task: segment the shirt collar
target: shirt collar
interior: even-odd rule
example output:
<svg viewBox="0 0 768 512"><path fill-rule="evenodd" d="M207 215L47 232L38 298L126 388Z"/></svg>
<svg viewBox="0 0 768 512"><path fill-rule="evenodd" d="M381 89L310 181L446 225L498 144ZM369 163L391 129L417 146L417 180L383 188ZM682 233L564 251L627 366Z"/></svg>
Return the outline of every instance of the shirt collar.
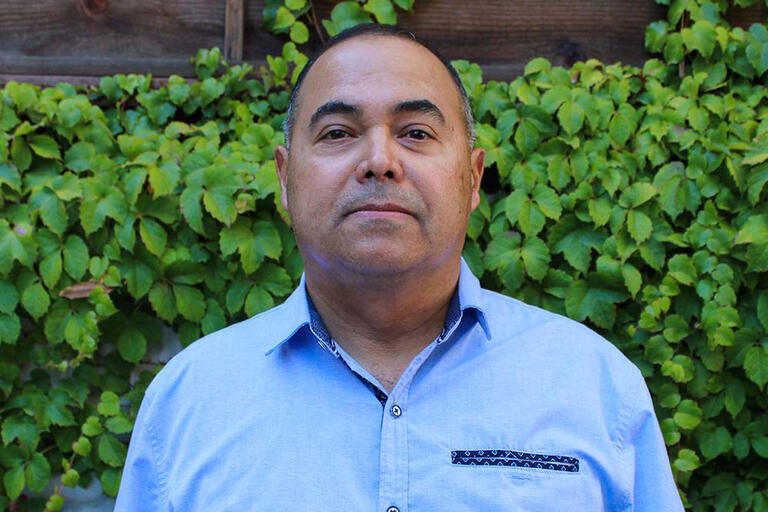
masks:
<svg viewBox="0 0 768 512"><path fill-rule="evenodd" d="M272 323L275 328L275 337L276 343L269 348L265 355L269 355L291 339L304 327L308 328L323 348L338 356L336 346L306 291L306 277L302 274L299 285L283 304L274 311L276 317ZM437 340L441 343L455 328L467 310L473 310L477 321L481 326L488 340L492 339L483 305L482 290L479 281L473 274L462 257L457 293L453 296L447 315L443 332Z"/></svg>

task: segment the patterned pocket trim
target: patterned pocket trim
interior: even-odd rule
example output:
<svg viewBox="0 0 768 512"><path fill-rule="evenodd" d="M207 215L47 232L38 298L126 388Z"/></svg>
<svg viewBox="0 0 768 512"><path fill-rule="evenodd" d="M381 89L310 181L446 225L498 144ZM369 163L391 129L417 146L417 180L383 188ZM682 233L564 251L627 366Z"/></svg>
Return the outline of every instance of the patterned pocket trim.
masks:
<svg viewBox="0 0 768 512"><path fill-rule="evenodd" d="M451 452L452 464L457 465L482 466L509 466L575 473L579 471L579 460L574 457L531 453L509 450L458 450Z"/></svg>

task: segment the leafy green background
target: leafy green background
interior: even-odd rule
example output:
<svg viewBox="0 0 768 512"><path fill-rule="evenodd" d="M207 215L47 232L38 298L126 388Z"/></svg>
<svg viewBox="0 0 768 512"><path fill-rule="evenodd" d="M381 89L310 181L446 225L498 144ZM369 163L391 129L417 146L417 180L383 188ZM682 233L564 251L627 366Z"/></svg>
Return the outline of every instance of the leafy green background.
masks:
<svg viewBox="0 0 768 512"><path fill-rule="evenodd" d="M669 16L646 27L646 48L656 56L638 68L589 60L565 69L535 58L514 82L484 82L478 65L456 61L476 115L480 146L489 152L481 206L472 216L464 256L484 285L587 323L608 338L640 367L651 390L678 485L689 510L768 510L768 209L763 188L768 178L768 27L731 28L723 17L729 7L751 5L754 1L665 0ZM149 76L123 75L102 78L99 87L79 88L64 84L44 89L10 81L0 93L0 272L1 510L59 510L63 505L62 486L86 486L96 477L107 495L116 495L132 426L145 388L160 367L146 355L163 337L163 325L176 331L182 344L276 305L295 287L303 267L279 203L272 151L283 139L281 126L293 82L308 59L299 46L363 22L395 23L400 12L413 9L413 0L346 1L337 3L328 20L319 20L310 1L269 0L264 11L264 27L291 40L260 70L226 64L216 48L195 55L196 82L173 76L163 86L153 87ZM53 480L54 492L40 494Z"/></svg>

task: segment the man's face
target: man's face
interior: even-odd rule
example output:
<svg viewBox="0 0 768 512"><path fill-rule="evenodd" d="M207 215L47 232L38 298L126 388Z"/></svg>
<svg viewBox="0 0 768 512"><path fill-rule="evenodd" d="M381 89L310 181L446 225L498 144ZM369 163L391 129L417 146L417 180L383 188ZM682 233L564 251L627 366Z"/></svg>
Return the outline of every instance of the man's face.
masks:
<svg viewBox="0 0 768 512"><path fill-rule="evenodd" d="M300 251L307 266L318 265L329 272L340 267L366 274L394 274L416 269L428 270L460 257L470 213L479 203L478 190L483 168L484 153L481 149L469 150L460 96L449 74L437 58L416 43L392 36L361 36L342 42L321 56L306 76L299 95L290 152L281 147L274 152L282 189L282 203L290 215Z"/></svg>

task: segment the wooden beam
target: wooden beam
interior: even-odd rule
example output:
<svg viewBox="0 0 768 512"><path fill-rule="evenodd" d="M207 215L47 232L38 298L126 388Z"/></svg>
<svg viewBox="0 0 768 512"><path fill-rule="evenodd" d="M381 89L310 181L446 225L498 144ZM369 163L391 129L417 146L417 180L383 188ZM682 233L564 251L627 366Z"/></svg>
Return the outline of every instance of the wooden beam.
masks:
<svg viewBox="0 0 768 512"><path fill-rule="evenodd" d="M233 63L241 62L243 57L243 36L244 0L227 0L226 4L225 23L224 57L228 62Z"/></svg>

